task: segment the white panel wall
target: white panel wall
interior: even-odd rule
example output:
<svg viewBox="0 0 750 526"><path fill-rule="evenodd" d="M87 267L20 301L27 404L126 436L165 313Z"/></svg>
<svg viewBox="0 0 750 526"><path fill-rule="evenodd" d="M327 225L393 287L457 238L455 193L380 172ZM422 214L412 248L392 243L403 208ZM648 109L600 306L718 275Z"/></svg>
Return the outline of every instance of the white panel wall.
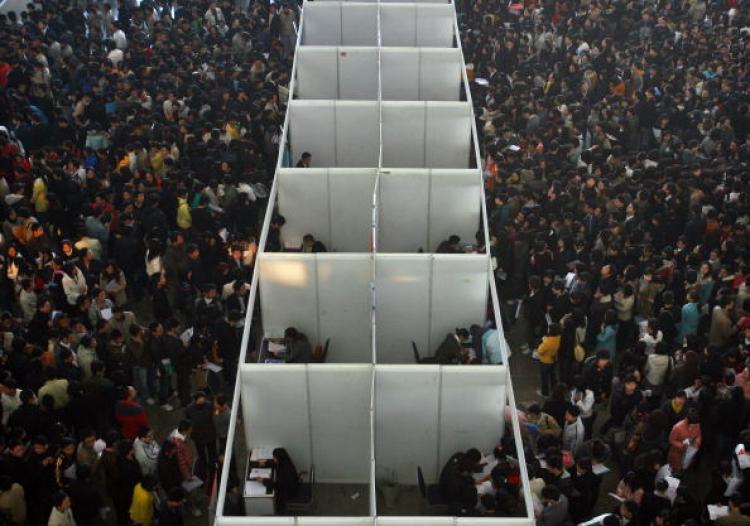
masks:
<svg viewBox="0 0 750 526"><path fill-rule="evenodd" d="M301 246L303 235L310 233L330 248L331 238L328 189L329 183L328 168L289 168L278 171L278 202L279 212L287 220L281 232L283 243L297 247Z"/></svg>
<svg viewBox="0 0 750 526"><path fill-rule="evenodd" d="M343 167L366 167L377 166L379 158L379 138L380 134L379 119L379 110L376 102L344 101L338 101L336 107L336 166Z"/></svg>
<svg viewBox="0 0 750 526"><path fill-rule="evenodd" d="M317 310L318 306L316 261L313 256L302 256L301 254L265 253L259 258L260 270L260 277L259 281L261 305L263 310L263 326L265 335L282 336L285 329L291 326L306 334L313 345L318 342Z"/></svg>
<svg viewBox="0 0 750 526"><path fill-rule="evenodd" d="M366 252L370 251L372 197L376 175L376 169L347 169L289 168L280 170L278 175L279 185L278 203L279 213L285 217L286 223L282 230L282 240L289 246L299 247L305 234L309 233L325 244L329 251L348 252Z"/></svg>
<svg viewBox="0 0 750 526"><path fill-rule="evenodd" d="M337 48L326 46L301 46L297 49L296 62L296 75L295 88L297 97L301 99L336 99L338 94L338 71Z"/></svg>
<svg viewBox="0 0 750 526"><path fill-rule="evenodd" d="M425 149L426 166L432 168L467 168L469 161L473 114L469 103L427 102Z"/></svg>
<svg viewBox="0 0 750 526"><path fill-rule="evenodd" d="M471 139L472 110L467 102L405 102L383 101L382 106L383 154L383 167L417 168L421 167L438 168L468 168Z"/></svg>
<svg viewBox="0 0 750 526"><path fill-rule="evenodd" d="M372 197L374 189L376 176L374 171L362 169L356 170L331 169L329 177L329 188L331 231L331 243L328 250L356 252L370 252L372 231ZM298 204L306 207L306 201Z"/></svg>
<svg viewBox="0 0 750 526"><path fill-rule="evenodd" d="M294 100L289 103L290 121L290 141L293 163L297 162L303 152L309 152L312 156L312 167L368 167L377 166L379 157L379 113L377 101L326 101Z"/></svg>
<svg viewBox="0 0 750 526"><path fill-rule="evenodd" d="M480 324L484 321L487 305L488 283L487 257L480 254L460 255L437 254L433 256L431 303L431 351L435 350L447 333L462 327L468 328L472 323Z"/></svg>
<svg viewBox="0 0 750 526"><path fill-rule="evenodd" d="M378 48L339 47L338 52L338 73L339 91L338 98L348 100L376 100L378 89Z"/></svg>
<svg viewBox="0 0 750 526"><path fill-rule="evenodd" d="M460 51L456 48L445 49L425 48L408 48L395 47L391 48L382 48L381 53L383 100L398 100L402 101L415 100L458 101L462 76L460 57Z"/></svg>
<svg viewBox="0 0 750 526"><path fill-rule="evenodd" d="M301 43L305 45L341 45L341 3L337 1L333 2L310 2L305 4L304 9L304 22L302 25L303 33Z"/></svg>
<svg viewBox="0 0 750 526"><path fill-rule="evenodd" d="M341 4L342 38L341 45L364 46L372 46L377 45L377 12L378 6L374 3L347 2Z"/></svg>
<svg viewBox="0 0 750 526"><path fill-rule="evenodd" d="M379 251L415 253L421 248L426 253L434 252L442 241L454 234L467 242L473 242L480 221L481 192L479 174L476 170L422 169L386 170L381 176L379 188Z"/></svg>
<svg viewBox="0 0 750 526"><path fill-rule="evenodd" d="M312 166L319 167L325 167L336 166L336 114L334 101L308 101L292 100L289 104L289 141L291 148L292 160L292 166L296 165L303 152L308 152L312 154Z"/></svg>
<svg viewBox="0 0 750 526"><path fill-rule="evenodd" d="M426 252L434 251L434 247L428 242L428 224L430 217L429 193L430 179L429 170L420 169L392 170L383 174L380 179L379 188L378 252L392 252L415 253L421 248ZM451 213L449 209L443 213Z"/></svg>
<svg viewBox="0 0 750 526"><path fill-rule="evenodd" d="M440 413L440 427L439 462L442 467L454 453L474 446L487 455L499 443L502 436L505 401L505 382L506 370L504 366L444 366L442 370Z"/></svg>
<svg viewBox="0 0 750 526"><path fill-rule="evenodd" d="M282 366L270 366L263 364L250 364L240 366L242 389L242 409L247 451L255 447L286 447L298 470L307 470L312 460L310 446L310 423L308 411L308 395L305 365L290 364Z"/></svg>
<svg viewBox="0 0 750 526"><path fill-rule="evenodd" d="M420 168L425 166L425 138L426 112L424 103L404 102L383 102L382 109L383 167L389 167Z"/></svg>
<svg viewBox="0 0 750 526"><path fill-rule="evenodd" d="M438 366L415 365L402 365L400 366L378 366L376 374L375 434L376 450L376 475L378 479L395 479L399 484L416 485L416 468L420 465L428 483L434 483L439 473L437 458L439 381L440 375Z"/></svg>
<svg viewBox="0 0 750 526"><path fill-rule="evenodd" d="M297 526L371 526L375 524L375 517L312 517L300 516L297 520Z"/></svg>
<svg viewBox="0 0 750 526"><path fill-rule="evenodd" d="M318 254L318 310L320 337L319 341L322 346L326 340L330 339L330 344L327 362L332 363L369 363L371 359L371 297L369 285L371 277L371 256L367 254Z"/></svg>
<svg viewBox="0 0 750 526"><path fill-rule="evenodd" d="M215 526L295 526L295 517L244 517L224 516L216 518Z"/></svg>
<svg viewBox="0 0 750 526"><path fill-rule="evenodd" d="M377 526L455 526L455 517L420 517L416 516L412 517L389 517L383 516L377 518Z"/></svg>
<svg viewBox="0 0 750 526"><path fill-rule="evenodd" d="M430 298L430 268L431 264L429 256L411 255L395 255L377 254L375 258L375 271L376 335L377 355L378 363L395 364L401 363L406 364L414 363L411 341L416 343L422 356L430 355L429 342L430 324L429 320Z"/></svg>
<svg viewBox="0 0 750 526"><path fill-rule="evenodd" d="M367 484L370 478L370 382L372 365L332 365L322 364L308 367L310 396L310 419L312 434L313 453L312 457L316 468L316 480L322 483L354 483ZM274 411L274 407L269 407L267 411Z"/></svg>
<svg viewBox="0 0 750 526"><path fill-rule="evenodd" d="M479 229L481 205L481 192L479 172L474 170L457 170L435 169L430 171L429 211L430 239L428 244L430 252L436 250L440 243L454 234L459 236L464 242L475 242L475 232Z"/></svg>
<svg viewBox="0 0 750 526"><path fill-rule="evenodd" d="M380 4L382 46L432 47L441 47L446 48L454 46L454 29L453 6L449 4L432 4L392 3L394 4Z"/></svg>

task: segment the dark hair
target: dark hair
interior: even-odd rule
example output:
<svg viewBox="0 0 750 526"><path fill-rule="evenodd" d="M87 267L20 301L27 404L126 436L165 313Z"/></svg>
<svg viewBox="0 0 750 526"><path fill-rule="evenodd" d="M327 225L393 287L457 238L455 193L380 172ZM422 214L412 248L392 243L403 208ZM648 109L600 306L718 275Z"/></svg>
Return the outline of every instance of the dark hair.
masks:
<svg viewBox="0 0 750 526"><path fill-rule="evenodd" d="M560 489L553 485L546 485L542 490L541 494L543 498L554 501L558 501L561 497L561 493Z"/></svg>
<svg viewBox="0 0 750 526"><path fill-rule="evenodd" d="M179 423L177 427L178 432L182 433L189 430L193 428L193 422L188 419L184 419L179 422Z"/></svg>
<svg viewBox="0 0 750 526"><path fill-rule="evenodd" d="M54 507L60 507L68 496L65 492L60 490L55 492L52 497L52 502Z"/></svg>

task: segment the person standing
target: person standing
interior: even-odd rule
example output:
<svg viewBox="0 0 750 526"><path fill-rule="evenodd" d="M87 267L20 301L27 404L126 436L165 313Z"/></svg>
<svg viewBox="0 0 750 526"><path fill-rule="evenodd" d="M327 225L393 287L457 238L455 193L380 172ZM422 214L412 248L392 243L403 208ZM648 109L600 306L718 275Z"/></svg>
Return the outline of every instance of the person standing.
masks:
<svg viewBox="0 0 750 526"><path fill-rule="evenodd" d="M285 4L281 12L277 15L279 19L279 24L280 37L284 50L284 54L286 58L291 58L293 57L297 34L296 29L296 15L289 4Z"/></svg>
<svg viewBox="0 0 750 526"><path fill-rule="evenodd" d="M687 410L687 417L675 424L669 436L669 443L668 462L673 472L680 472L690 467L696 451L699 450L702 444L702 435L698 412L694 407ZM693 458L687 458L686 455L693 455Z"/></svg>
<svg viewBox="0 0 750 526"><path fill-rule="evenodd" d="M70 499L66 493L62 491L57 491L52 498L53 506L46 526L78 526L73 516Z"/></svg>
<svg viewBox="0 0 750 526"><path fill-rule="evenodd" d="M560 344L561 336L560 326L556 323L553 323L548 326L547 334L542 340L536 351L539 359L541 389L536 393L545 397L549 395L549 390L557 384L556 378L555 367Z"/></svg>
<svg viewBox="0 0 750 526"><path fill-rule="evenodd" d="M210 480L216 465L217 458L216 445L216 431L213 418L214 409L205 392L201 391L197 391L193 397L193 403L188 406L185 410L185 416L193 423L192 434L191 436L195 445L198 457L202 464L204 480Z"/></svg>

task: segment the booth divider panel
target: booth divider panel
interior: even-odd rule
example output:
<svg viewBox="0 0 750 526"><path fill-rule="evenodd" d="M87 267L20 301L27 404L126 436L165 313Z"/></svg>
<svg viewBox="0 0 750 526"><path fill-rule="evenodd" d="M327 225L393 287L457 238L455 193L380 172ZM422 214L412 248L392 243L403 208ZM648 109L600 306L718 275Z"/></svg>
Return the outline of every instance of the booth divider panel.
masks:
<svg viewBox="0 0 750 526"><path fill-rule="evenodd" d="M336 166L343 167L373 167L378 165L379 151L379 110L377 102L347 101L337 101L335 113L336 141ZM315 158L315 153L311 151L313 158L313 164L317 165Z"/></svg>
<svg viewBox="0 0 750 526"><path fill-rule="evenodd" d="M341 44L341 35L342 31L341 24L342 17L341 12L341 3L337 1L333 2L309 2L304 5L304 14L303 35L301 41L302 45L331 45L335 46Z"/></svg>
<svg viewBox="0 0 750 526"><path fill-rule="evenodd" d="M344 252L370 252L370 247L372 208L372 196L375 184L375 174L364 170L343 171L330 171L329 180L330 217L331 223L331 244L326 246L335 251ZM298 205L306 207L306 202L302 201Z"/></svg>
<svg viewBox="0 0 750 526"><path fill-rule="evenodd" d="M414 365L399 365L387 366L383 365L376 368L376 404L375 408L376 458L376 474L378 479L394 480L399 484L416 485L418 465L422 468L427 483L433 483L438 479L439 468L436 464L436 458L438 431L438 407L440 383L440 366Z"/></svg>
<svg viewBox="0 0 750 526"><path fill-rule="evenodd" d="M402 101L420 100L420 80L419 76L420 66L420 56L418 51L413 48L381 48L382 99Z"/></svg>
<svg viewBox="0 0 750 526"><path fill-rule="evenodd" d="M379 222L379 252L394 252L415 253L419 248L423 248L427 253L435 249L427 243L428 223L431 219L428 211L429 201L429 174L427 170L419 170L395 171L383 174L380 179ZM378 318L381 312L377 312Z"/></svg>
<svg viewBox="0 0 750 526"><path fill-rule="evenodd" d="M371 363L371 302L369 285L370 281L371 256L367 254L317 254L318 286L318 312L320 336L314 344L324 345L326 340L330 339L331 343L328 354L328 362L337 363ZM369 404L364 410L369 410Z"/></svg>
<svg viewBox="0 0 750 526"><path fill-rule="evenodd" d="M329 210L328 175L328 169L308 168L306 169L283 169L277 174L279 190L278 195L278 205L279 213L285 217L286 221L281 234L283 242L297 247L301 246L303 236L309 232L328 247L332 246L332 241Z"/></svg>
<svg viewBox="0 0 750 526"><path fill-rule="evenodd" d="M383 152L383 167L421 168L425 166L426 109L424 103L402 102L382 102Z"/></svg>
<svg viewBox="0 0 750 526"><path fill-rule="evenodd" d="M337 52L338 60L338 79L339 87L338 98L344 100L378 100L378 48L372 48L340 47Z"/></svg>
<svg viewBox="0 0 750 526"><path fill-rule="evenodd" d="M216 518L215 526L295 526L295 517L269 517L261 516L249 517L223 516Z"/></svg>
<svg viewBox="0 0 750 526"><path fill-rule="evenodd" d="M260 294L263 313L263 328L266 335L281 336L287 327L293 326L308 336L311 342L318 341L317 310L318 306L316 261L313 257L297 254L285 254L263 253L259 259L260 271Z"/></svg>
<svg viewBox="0 0 750 526"><path fill-rule="evenodd" d="M430 209L429 213L430 223L430 238L427 251L434 252L442 241L447 239L453 234L457 235L465 242L474 242L476 233L480 224L481 200L480 173L474 170L461 170L457 171L443 170L432 170L430 178ZM485 266L485 275L487 270Z"/></svg>
<svg viewBox="0 0 750 526"><path fill-rule="evenodd" d="M499 442L502 436L505 404L505 389L504 380L508 370L503 366L493 366L487 365L482 367L442 366L440 413L440 438L439 465L443 466L454 453L474 447L488 455Z"/></svg>
<svg viewBox="0 0 750 526"><path fill-rule="evenodd" d="M434 101L459 101L462 78L462 66L460 56L460 50L456 48L447 49L421 48L419 51L421 58L419 71L420 79L419 85L421 86L420 99Z"/></svg>
<svg viewBox="0 0 750 526"><path fill-rule="evenodd" d="M423 47L442 47L444 48L453 47L454 27L454 9L452 5L448 4L419 4L417 10L416 46Z"/></svg>
<svg viewBox="0 0 750 526"><path fill-rule="evenodd" d="M341 8L342 40L341 45L362 46L373 46L377 45L377 15L378 5L375 3L342 3Z"/></svg>
<svg viewBox="0 0 750 526"><path fill-rule="evenodd" d="M307 101L291 100L289 106L289 138L292 154L292 165L296 164L304 151L312 154L312 162L314 167L325 167L336 166L336 110L334 101Z"/></svg>
<svg viewBox="0 0 750 526"><path fill-rule="evenodd" d="M378 363L396 364L414 364L411 342L415 342L424 357L432 352L429 347L430 273L431 260L427 257L416 255L397 255L377 254L375 258L375 298L377 318L377 355Z"/></svg>
<svg viewBox="0 0 750 526"><path fill-rule="evenodd" d="M302 46L297 49L296 62L296 95L301 99L333 99L338 97L337 72L338 64L336 47L328 47Z"/></svg>
<svg viewBox="0 0 750 526"><path fill-rule="evenodd" d="M481 254L467 255L437 254L432 258L433 266L431 277L431 345L435 349L448 333L458 328L467 328L472 324L482 324L485 318L488 285L487 280L487 257Z"/></svg>
<svg viewBox="0 0 750 526"><path fill-rule="evenodd" d="M380 5L381 27L381 32L382 46L403 46L412 47L417 45L417 8L416 4L390 4L386 5Z"/></svg>
<svg viewBox="0 0 750 526"><path fill-rule="evenodd" d="M310 395L310 416L313 452L312 457L316 471L316 479L321 483L347 483L368 484L370 477L370 417L369 419L371 365L340 365L317 364L309 366L308 371ZM298 469L309 469L309 466L298 466Z"/></svg>
<svg viewBox="0 0 750 526"><path fill-rule="evenodd" d="M425 160L427 168L468 168L471 140L471 129L473 113L469 103L443 102L427 102L427 109L425 143Z"/></svg>
<svg viewBox="0 0 750 526"><path fill-rule="evenodd" d="M375 517L312 517L302 516L297 518L296 526L373 526L375 522Z"/></svg>
<svg viewBox="0 0 750 526"><path fill-rule="evenodd" d="M312 461L310 443L311 436L308 409L308 394L306 374L306 365L289 364L284 366L270 366L263 364L241 365L243 422L248 451L254 447L285 447L297 466L309 466Z"/></svg>
<svg viewBox="0 0 750 526"><path fill-rule="evenodd" d="M427 516L419 517L415 516L405 517L392 516L388 517L382 516L384 517L377 517L377 526L455 526L455 517L431 516ZM493 522L491 518L489 522Z"/></svg>

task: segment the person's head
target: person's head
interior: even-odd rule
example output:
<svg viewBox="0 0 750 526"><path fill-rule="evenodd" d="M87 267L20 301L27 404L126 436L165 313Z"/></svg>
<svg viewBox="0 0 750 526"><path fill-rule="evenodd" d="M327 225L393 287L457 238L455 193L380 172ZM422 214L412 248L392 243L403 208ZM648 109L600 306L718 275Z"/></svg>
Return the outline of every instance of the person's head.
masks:
<svg viewBox="0 0 750 526"><path fill-rule="evenodd" d="M621 503L619 511L622 517L629 520L633 519L638 511L638 505L635 501L631 500L627 500Z"/></svg>
<svg viewBox="0 0 750 526"><path fill-rule="evenodd" d="M177 427L177 431L182 435L188 437L192 432L193 428L193 424L191 420L187 419L182 419L179 423Z"/></svg>
<svg viewBox="0 0 750 526"><path fill-rule="evenodd" d="M69 496L63 491L58 491L53 494L52 499L53 506L59 511L64 513L70 508L71 502Z"/></svg>
<svg viewBox="0 0 750 526"><path fill-rule="evenodd" d="M542 498L542 502L545 506L559 503L561 497L561 493L560 489L553 485L546 485L542 490L541 496Z"/></svg>
<svg viewBox="0 0 750 526"><path fill-rule="evenodd" d="M140 426L137 432L137 437L140 441L145 442L151 442L154 436L151 428L147 426Z"/></svg>
<svg viewBox="0 0 750 526"><path fill-rule="evenodd" d="M623 381L623 386L624 392L628 395L632 395L636 391L638 384L635 376L631 375L625 377Z"/></svg>
<svg viewBox="0 0 750 526"><path fill-rule="evenodd" d="M32 451L37 455L43 455L48 451L49 447L49 442L48 438L44 435L38 435L32 439L31 446Z"/></svg>
<svg viewBox="0 0 750 526"><path fill-rule="evenodd" d="M159 480L154 474L149 474L144 476L141 482L141 485L145 490L150 492L155 491L158 486Z"/></svg>
<svg viewBox="0 0 750 526"><path fill-rule="evenodd" d="M578 418L580 414L580 409L577 405L569 404L565 412L565 419L566 423L570 423L575 422Z"/></svg>
<svg viewBox="0 0 750 526"><path fill-rule="evenodd" d="M541 409L539 405L535 403L530 405L527 409L527 419L535 421L540 417L541 413Z"/></svg>
<svg viewBox="0 0 750 526"><path fill-rule="evenodd" d="M292 463L290 456L285 448L275 448L272 453L274 461L278 464L288 464Z"/></svg>
<svg viewBox="0 0 750 526"><path fill-rule="evenodd" d="M85 428L81 430L79 434L81 442L84 446L90 449L93 449L95 442L96 444L97 437L96 433L94 429L89 427L90 428Z"/></svg>
<svg viewBox="0 0 750 526"><path fill-rule="evenodd" d="M548 332L548 336L560 336L561 332L561 329L559 324L554 322L549 324L547 334Z"/></svg>
<svg viewBox="0 0 750 526"><path fill-rule="evenodd" d="M596 354L596 364L599 369L606 367L610 362L610 354L608 350L604 349L600 349Z"/></svg>
<svg viewBox="0 0 750 526"><path fill-rule="evenodd" d="M205 392L201 390L195 392L193 396L193 400L196 405L201 406L205 405L208 401L208 398Z"/></svg>

